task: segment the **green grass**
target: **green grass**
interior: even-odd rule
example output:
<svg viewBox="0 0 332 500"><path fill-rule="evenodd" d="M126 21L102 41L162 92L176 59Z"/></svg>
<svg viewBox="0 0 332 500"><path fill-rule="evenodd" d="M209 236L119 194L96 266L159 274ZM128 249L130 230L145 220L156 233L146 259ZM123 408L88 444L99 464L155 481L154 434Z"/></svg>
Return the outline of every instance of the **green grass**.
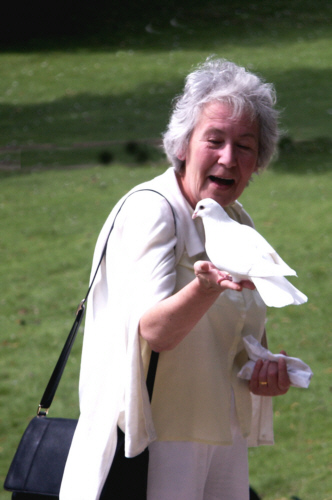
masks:
<svg viewBox="0 0 332 500"><path fill-rule="evenodd" d="M331 171L319 175L292 173L290 160L288 164L290 172L279 175L277 164L274 170L265 174L254 182L244 194L245 205L253 215L258 228L298 272L299 278L291 281L309 296L309 302L304 306L269 310L267 327L272 350L277 353L283 346L289 354L302 358L311 365L314 375L309 390L292 389L285 397L276 398L274 405L276 446L250 450L251 481L266 498L275 500L290 498L291 493L302 499L327 500L332 498L332 464L330 422L332 414L331 406L332 376L330 351L332 346L331 336L330 293L332 274L332 257L328 227L329 214L332 207L331 196L332 192ZM313 155L305 157L298 156L297 162L314 161Z"/></svg>
<svg viewBox="0 0 332 500"><path fill-rule="evenodd" d="M0 361L2 406L0 417L0 474L3 479L20 436L38 404L47 380L71 325L76 306L86 290L94 244L101 225L117 199L132 186L161 172L165 166L113 166L107 167L98 166L82 169L40 172L24 175L3 176L0 191L1 222L4 236L1 243L2 296L1 301L1 345L3 354ZM308 390L293 389L285 396L276 399L274 405L276 446L250 450L250 483L268 500L287 499L296 494L302 499L331 500L332 485L331 426L332 411L331 406L332 375L330 359L331 342L330 291L332 284L331 247L327 231L329 214L332 209L332 193L331 172L298 174L293 173L289 162L289 173L279 173L278 166L256 178L244 194L241 200L254 218L258 229L275 247L290 265L297 270L299 277L292 281L310 298L306 305L269 310L268 330L271 349L275 352L284 347L290 355L301 357L313 368L314 376ZM78 411L77 392L81 337L79 336L51 411L52 416L76 416ZM0 499L8 498L8 494L0 492Z"/></svg>
<svg viewBox="0 0 332 500"><path fill-rule="evenodd" d="M260 231L299 274L293 281L310 299L304 306L269 310L268 330L271 350L283 349L309 363L315 374L308 390L292 389L286 396L274 399L276 446L250 450L250 482L265 500L288 500L293 494L304 500L332 500L331 409L332 390L330 301L332 258L329 230L332 199L332 105L331 100L332 62L331 3L323 0L234 1L231 6L223 2L190 2L190 8L170 0L167 9L159 10L156 5L143 15L134 10L119 25L84 39L28 41L23 48L16 44L0 54L0 167L12 167L10 172L0 172L0 218L1 222L0 259L2 286L0 317L1 372L0 443L0 481L3 481L19 439L28 421L34 414L51 371L71 325L76 307L86 291L95 239L108 213L120 196L133 186L156 175L165 168L154 145L167 124L171 100L181 89L187 71L212 53L248 66L276 84L282 127L288 132L282 143L278 162L267 172L256 179L244 193L242 200ZM51 411L52 416L78 416L77 389L81 342L79 335ZM148 33L144 28L149 22L157 33ZM176 18L181 27L169 26L171 18ZM9 499L10 495L0 490L0 500Z"/></svg>

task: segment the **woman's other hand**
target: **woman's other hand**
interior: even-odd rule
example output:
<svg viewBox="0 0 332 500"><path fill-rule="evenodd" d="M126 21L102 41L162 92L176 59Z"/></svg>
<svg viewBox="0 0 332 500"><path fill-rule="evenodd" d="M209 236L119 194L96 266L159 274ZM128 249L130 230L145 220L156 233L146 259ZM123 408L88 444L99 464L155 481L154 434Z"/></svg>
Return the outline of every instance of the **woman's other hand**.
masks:
<svg viewBox="0 0 332 500"><path fill-rule="evenodd" d="M255 365L249 385L250 390L253 394L263 396L276 396L285 394L289 390L290 382L287 370L286 360L282 357L280 357L277 362L258 360ZM286 356L285 350L280 352Z"/></svg>

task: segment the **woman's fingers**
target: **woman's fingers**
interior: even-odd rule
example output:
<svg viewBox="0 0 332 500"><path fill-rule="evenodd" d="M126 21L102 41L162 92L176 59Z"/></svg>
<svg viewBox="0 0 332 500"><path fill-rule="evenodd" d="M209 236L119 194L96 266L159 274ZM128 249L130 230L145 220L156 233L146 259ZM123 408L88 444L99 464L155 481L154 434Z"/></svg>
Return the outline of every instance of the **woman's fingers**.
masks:
<svg viewBox="0 0 332 500"><path fill-rule="evenodd" d="M287 370L286 360L283 358L279 358L277 362L258 360L255 365L249 385L250 390L255 394L265 396L275 396L285 394L288 390L290 386L290 382Z"/></svg>
<svg viewBox="0 0 332 500"><path fill-rule="evenodd" d="M255 285L249 280L245 280L238 282L233 281L232 276L228 272L219 270L209 261L197 261L194 265L194 269L196 277L202 282L205 287L217 287L223 289L232 289L240 292L243 288L247 288L252 290L255 289Z"/></svg>
<svg viewBox="0 0 332 500"><path fill-rule="evenodd" d="M290 386L290 381L287 369L287 366L285 358L281 357L278 360L278 386L279 390L283 393L287 392Z"/></svg>

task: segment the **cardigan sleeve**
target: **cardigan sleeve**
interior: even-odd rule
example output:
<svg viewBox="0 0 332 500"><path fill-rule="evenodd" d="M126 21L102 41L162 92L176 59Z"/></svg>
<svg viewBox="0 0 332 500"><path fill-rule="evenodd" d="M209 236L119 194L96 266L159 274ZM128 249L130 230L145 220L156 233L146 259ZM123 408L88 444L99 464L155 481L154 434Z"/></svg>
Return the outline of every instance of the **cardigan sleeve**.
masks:
<svg viewBox="0 0 332 500"><path fill-rule="evenodd" d="M173 293L175 284L175 257L176 235L174 220L171 208L166 200L158 194L144 191L136 193L127 199L122 210L117 218L107 251L106 263L107 273L107 281L115 288L119 288L126 296L126 303L143 312L148 307ZM127 309L127 314L131 314L131 309ZM114 269L120 265L120 269Z"/></svg>

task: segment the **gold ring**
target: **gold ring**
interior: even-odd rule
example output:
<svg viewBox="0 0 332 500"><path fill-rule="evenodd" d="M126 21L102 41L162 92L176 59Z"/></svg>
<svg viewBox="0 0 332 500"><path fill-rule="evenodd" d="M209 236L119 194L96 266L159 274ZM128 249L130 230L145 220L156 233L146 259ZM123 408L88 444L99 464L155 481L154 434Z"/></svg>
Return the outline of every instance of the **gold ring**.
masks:
<svg viewBox="0 0 332 500"><path fill-rule="evenodd" d="M261 385L268 385L268 382L266 381L262 381L258 383Z"/></svg>

